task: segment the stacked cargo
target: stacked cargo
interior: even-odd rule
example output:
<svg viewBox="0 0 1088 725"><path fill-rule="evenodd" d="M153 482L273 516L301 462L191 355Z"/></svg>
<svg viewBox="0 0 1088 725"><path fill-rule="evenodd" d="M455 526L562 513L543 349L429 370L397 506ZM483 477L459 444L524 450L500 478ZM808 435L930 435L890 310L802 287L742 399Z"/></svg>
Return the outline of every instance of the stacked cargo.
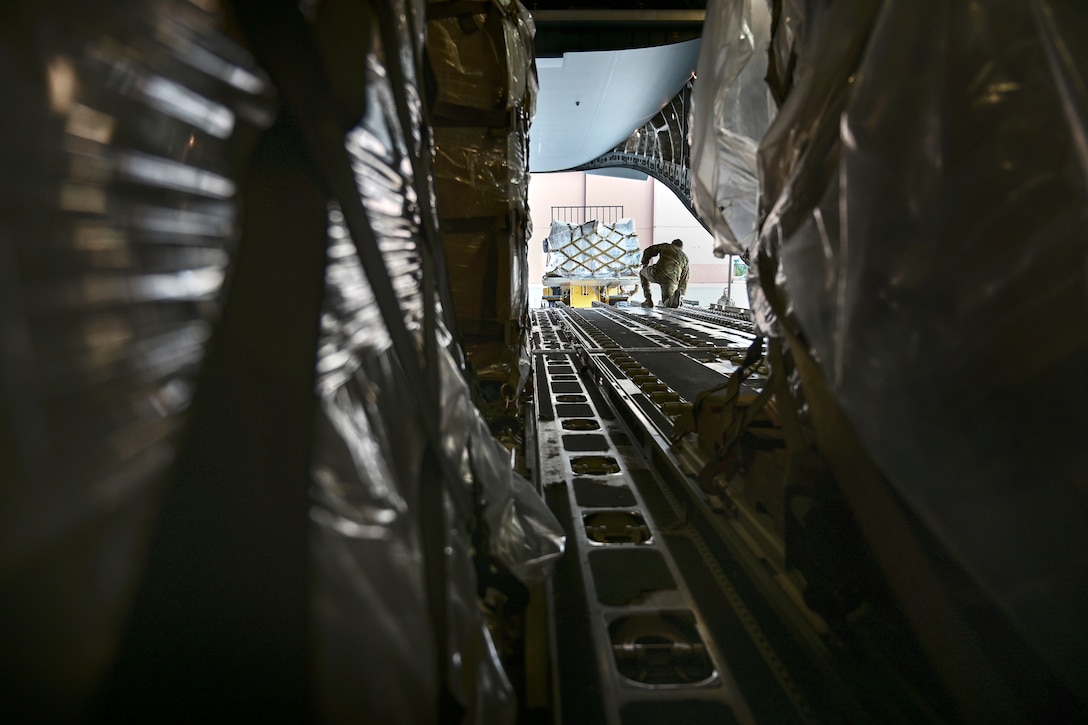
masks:
<svg viewBox="0 0 1088 725"><path fill-rule="evenodd" d="M532 47L533 21L520 2L432 2L427 5L427 55L438 86L431 107L434 130L436 194L455 311L469 359L482 381L520 386L519 360L527 344L527 271L524 263L530 226L527 213L527 135L536 97L536 78Z"/></svg>
<svg viewBox="0 0 1088 725"><path fill-rule="evenodd" d="M12 721L206 720L513 723L522 688L489 624L518 622L564 543L561 528L529 482L517 474L474 403L443 317L449 306L429 173L430 147L422 100L423 1L290 3L114 0L89 6L19 0L6 5L0 31L1 88L14 105L0 119L0 299L0 458L5 462L0 493L0 701ZM449 171L440 183L467 177L462 218L508 232L478 242L497 270L491 287L505 286L505 297L470 319L515 321L524 307L524 250L524 146L528 101L527 18L480 3L480 14L451 19L451 33L483 21L514 72L502 92L509 123L446 124L472 168ZM452 98L476 92L468 76Z"/></svg>
<svg viewBox="0 0 1088 725"><path fill-rule="evenodd" d="M693 185L697 209L716 234L716 253L751 257L749 288L757 330L783 346L777 408L798 411L785 494L796 500L805 484L809 519L784 549L811 583L831 569L803 566L850 539L811 514L838 500L848 503L861 531L844 550L868 545L950 701L956 714L927 715L924 719L1068 719L1088 701L1088 638L1082 625L1088 613L1088 488L1083 432L1088 422L1085 229L1088 103L1084 80L1088 18L1077 4L1016 0L979 4L907 0L818 4L795 1L724 0L709 3L693 104ZM811 474L810 450L816 450L830 474ZM778 108L768 120L766 85ZM739 193L749 199L744 208L727 206ZM964 576L952 581L950 561ZM838 571L851 568L836 553Z"/></svg>

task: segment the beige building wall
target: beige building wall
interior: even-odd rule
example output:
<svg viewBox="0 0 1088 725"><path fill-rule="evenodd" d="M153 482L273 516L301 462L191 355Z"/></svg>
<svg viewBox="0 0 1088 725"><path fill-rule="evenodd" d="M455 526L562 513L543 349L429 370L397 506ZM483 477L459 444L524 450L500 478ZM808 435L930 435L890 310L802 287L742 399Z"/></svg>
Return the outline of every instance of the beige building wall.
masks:
<svg viewBox="0 0 1088 725"><path fill-rule="evenodd" d="M638 180L612 177L596 174L586 174L587 206L603 206L618 205L624 207L623 217L634 219L640 246L644 248L654 243L655 207L654 203L655 191L655 183L652 178Z"/></svg>

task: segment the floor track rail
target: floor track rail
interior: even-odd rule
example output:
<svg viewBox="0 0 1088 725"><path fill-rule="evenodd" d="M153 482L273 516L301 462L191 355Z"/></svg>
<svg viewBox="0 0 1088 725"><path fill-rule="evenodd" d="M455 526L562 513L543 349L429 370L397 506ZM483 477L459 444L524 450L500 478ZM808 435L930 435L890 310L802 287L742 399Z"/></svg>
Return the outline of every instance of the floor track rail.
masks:
<svg viewBox="0 0 1088 725"><path fill-rule="evenodd" d="M567 722L650 723L662 718L679 722L816 722L812 698L825 680L807 665L787 625L749 575L765 564L737 560L713 503L693 487L692 447L670 450L668 440L674 422L701 390L723 382L736 368L754 337L745 322L708 312L690 316L679 310L601 309L554 308L534 311L534 366L536 391L551 403L552 418L541 408L537 421L538 477L546 498L568 529L568 554L557 576L557 609L563 622L584 621L584 625L557 632L563 719Z"/></svg>

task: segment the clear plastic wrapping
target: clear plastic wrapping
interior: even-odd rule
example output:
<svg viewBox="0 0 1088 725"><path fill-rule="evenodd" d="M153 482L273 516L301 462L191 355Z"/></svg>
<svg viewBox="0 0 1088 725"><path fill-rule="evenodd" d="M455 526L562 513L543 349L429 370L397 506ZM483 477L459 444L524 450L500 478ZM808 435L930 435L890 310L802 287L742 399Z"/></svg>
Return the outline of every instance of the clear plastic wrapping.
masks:
<svg viewBox="0 0 1088 725"><path fill-rule="evenodd" d="M0 668L8 713L18 716L20 706L33 701L42 719L76 717L109 665L137 578L163 473L172 461L234 247L237 223L236 178L257 129L270 123L274 110L272 87L250 57L218 31L217 4L162 0L153 3L113 2L91 8L77 2L6 3L0 34L0 88L6 105L0 119L0 449L4 459L0 495L0 639L5 643Z"/></svg>
<svg viewBox="0 0 1088 725"><path fill-rule="evenodd" d="M500 216L505 217L513 208L526 208L528 195L527 139L523 128L508 130L474 127L440 127L434 128L436 183L439 214L443 219Z"/></svg>
<svg viewBox="0 0 1088 725"><path fill-rule="evenodd" d="M508 454L491 436L448 345L449 333L440 325L428 330L422 313L427 300L421 287L421 238L418 196L431 193L431 179L413 178L407 156L421 146L399 127L392 90L376 54L369 59L367 117L346 137L360 191L407 323L422 350L433 343L437 349L439 401L430 400L427 391L409 389L391 347L386 320L378 313L367 279L338 208L330 209L328 287L319 360L319 441L314 463L313 556L319 572L315 626L322 649L318 662L322 700L328 714L341 719L383 722L434 722L440 697L435 662L445 669L451 693L466 713L462 722L512 723L517 704L478 604L478 559L495 562L525 582L540 580L563 550L564 540L558 523L529 484L511 471ZM441 451L457 478L444 481L444 555L447 652L438 653L425 585L426 560L421 497L438 493L421 479L423 457L430 444L426 422L417 419L412 398L423 398L429 415L437 416ZM456 276L460 257L451 251L446 237L451 273ZM371 676L374 661L382 663L380 675ZM523 294L512 281L507 295ZM454 285L455 305L463 305Z"/></svg>
<svg viewBox="0 0 1088 725"><path fill-rule="evenodd" d="M549 257L544 273L562 277L637 277L641 262L641 254L634 220L626 217L611 225L592 220L583 224L572 224L553 220L548 238Z"/></svg>
<svg viewBox="0 0 1088 725"><path fill-rule="evenodd" d="M524 281L519 271L518 250L511 248L508 227L497 218L496 228L472 232L443 234L448 250L448 267L452 282L455 311L464 332L470 335L497 335L501 341L506 321L519 319L521 307L517 304L524 296Z"/></svg>
<svg viewBox="0 0 1088 725"><path fill-rule="evenodd" d="M12 714L64 721L81 720L113 661L153 524L161 474L169 467L220 301L240 221L235 188L257 133L275 120L275 90L250 57L218 31L215 0L87 3L19 1L0 12L13 22L0 26L0 87L10 108L0 118L0 437L5 463L0 498L1 691ZM422 353L432 342L438 350L442 405L433 411L460 439L443 449L459 475L444 482L447 650L438 653L426 584L420 497L438 490L420 486L427 428L412 412L428 392L408 387L381 316L338 207L329 207L326 302L318 351L310 552L313 580L303 585L311 593L315 693L326 717L342 721L427 722L440 718L439 671L472 723L512 722L514 697L479 607L476 555L487 557L526 581L538 580L564 547L561 528L526 482L513 474L470 399L442 323L428 327L423 284L421 196L433 197L433 179L413 176L425 149L415 51L423 45L423 2L394 2L375 11L393 19L393 38L366 58L366 115L344 142L405 323ZM406 115L398 115L388 64L398 61L405 72ZM525 298L523 263L512 260L511 300ZM532 25L509 7L516 37ZM530 95L536 87L523 67L518 92Z"/></svg>
<svg viewBox="0 0 1088 725"><path fill-rule="evenodd" d="M315 449L312 551L315 586L311 596L317 623L315 640L318 690L325 713L336 722L371 718L377 722L419 722L435 720L438 689L434 664L437 657L423 579L423 555L414 514L420 503L411 486L398 485L404 475L386 447L395 439L406 454L421 455L423 442L406 426L381 411L390 407L381 385L388 385L379 356L370 362L376 368L365 377L350 366L333 366L335 358L324 357L327 369L321 395L317 445ZM375 656L381 656L381 668L370 667ZM330 356L342 355L342 347L327 350Z"/></svg>
<svg viewBox="0 0 1088 725"><path fill-rule="evenodd" d="M476 409L463 378L450 357L445 356L442 376L444 393L442 427L447 455L461 462L466 481L472 481L477 487L490 536L490 555L525 584L540 581L547 575L564 548L564 537L556 520L542 499L524 478L511 469L509 454L492 435L486 422Z"/></svg>
<svg viewBox="0 0 1088 725"><path fill-rule="evenodd" d="M984 4L859 0L811 10L787 44L797 53L795 73L780 85L784 103L760 150L763 188L759 283L785 295L783 311L798 323L831 388L881 470L947 549L989 593L1053 670L1084 698L1088 640L1082 625L1088 615L1088 488L1088 461L1082 439L1088 427L1088 250L1084 232L1088 216L1088 94L1083 73L1088 64L1088 19L1082 7L1042 0L1006 0Z"/></svg>
<svg viewBox="0 0 1088 725"><path fill-rule="evenodd" d="M517 1L499 0L492 2L428 2L427 7L427 58L434 75L436 91L431 109L434 120L435 186L455 312L469 359L480 380L520 388L523 384L520 346L527 337L524 330L528 311L527 246L529 223L527 211L528 185L528 128L538 89L531 43L535 27L527 9Z"/></svg>
<svg viewBox="0 0 1088 725"><path fill-rule="evenodd" d="M519 114L523 108L530 118L534 111L537 87L531 40L536 30L530 14L520 2L505 0L489 2L461 3L431 0L428 4L427 53L433 70L439 80L434 112L443 116L488 119L487 112L497 112L489 118L499 118L510 111Z"/></svg>
<svg viewBox="0 0 1088 725"><path fill-rule="evenodd" d="M691 193L697 211L715 236L714 254L719 257L744 253L756 240L758 228L757 202L758 198L757 147L773 115L773 107L764 79L767 73L771 18L768 4L763 0L724 1L708 4L692 96L691 125Z"/></svg>
<svg viewBox="0 0 1088 725"><path fill-rule="evenodd" d="M427 435L409 414L411 392L396 372L382 318L376 314L365 276L334 210L330 227L329 300L323 323L319 391L321 422L314 466L315 488L313 555L318 571L315 606L318 641L322 648L318 663L323 700L328 714L349 719L362 713L382 721L425 721L433 718L437 690L433 672L434 647L423 584L419 476ZM440 410L443 452L461 473L461 479L447 482L447 598L450 649L445 659L456 696L469 711L466 722L512 722L515 706L513 694L478 608L475 555L489 555L525 583L544 578L565 546L561 528L529 483L511 470L508 455L496 441L474 405L452 354L440 351L442 398ZM487 524L488 553L475 551L475 527ZM376 656L384 663L381 677L358 676Z"/></svg>
<svg viewBox="0 0 1088 725"><path fill-rule="evenodd" d="M510 6L512 13L511 22L503 26L506 30L508 55L507 66L512 74L519 78L511 85L517 89L510 97L517 99L523 119L532 119L536 112L536 100L539 94L539 87L535 62L534 49L535 23L528 9L520 2L512 2Z"/></svg>

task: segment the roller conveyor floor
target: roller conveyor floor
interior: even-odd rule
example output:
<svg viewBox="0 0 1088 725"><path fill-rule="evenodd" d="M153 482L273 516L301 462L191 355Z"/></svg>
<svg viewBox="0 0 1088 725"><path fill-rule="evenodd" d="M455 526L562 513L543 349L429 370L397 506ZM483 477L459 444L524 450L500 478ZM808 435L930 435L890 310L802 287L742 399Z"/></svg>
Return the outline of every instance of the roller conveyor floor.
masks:
<svg viewBox="0 0 1088 725"><path fill-rule="evenodd" d="M535 444L538 454L536 476L547 501L567 528L568 552L553 583L556 673L564 722L648 723L667 722L816 722L827 712L857 713L845 689L827 685L838 677L825 655L820 621L805 613L798 584L785 567L781 545L757 514L701 492L694 478L704 461L693 444L668 445L673 423L699 392L725 383L754 339L750 324L722 312L599 307L591 309L552 308L534 311ZM763 378L757 373L749 382L757 389Z"/></svg>

